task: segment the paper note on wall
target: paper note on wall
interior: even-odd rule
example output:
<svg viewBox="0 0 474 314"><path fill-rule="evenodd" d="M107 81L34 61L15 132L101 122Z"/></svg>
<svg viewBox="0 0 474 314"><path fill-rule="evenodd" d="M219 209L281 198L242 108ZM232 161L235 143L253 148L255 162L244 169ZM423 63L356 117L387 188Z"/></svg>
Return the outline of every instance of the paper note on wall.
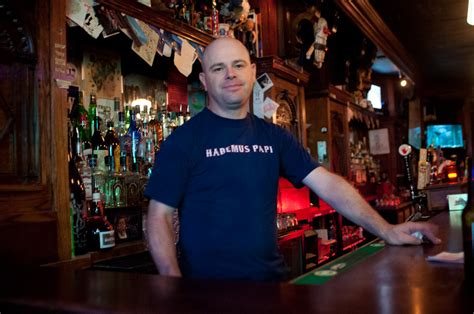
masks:
<svg viewBox="0 0 474 314"><path fill-rule="evenodd" d="M262 89L258 84L254 84L253 91L253 114L257 116L257 117L264 118L263 106L264 98L264 93Z"/></svg>

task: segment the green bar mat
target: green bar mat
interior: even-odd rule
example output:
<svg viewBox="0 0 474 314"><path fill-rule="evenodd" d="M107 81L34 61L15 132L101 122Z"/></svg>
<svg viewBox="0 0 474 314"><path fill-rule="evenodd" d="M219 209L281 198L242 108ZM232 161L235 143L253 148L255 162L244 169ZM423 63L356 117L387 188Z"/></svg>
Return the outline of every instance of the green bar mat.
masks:
<svg viewBox="0 0 474 314"><path fill-rule="evenodd" d="M317 269L293 279L290 283L300 285L321 285L328 281L334 277L373 255L385 247L385 242L379 241L377 242L368 244L347 255L342 256L331 262Z"/></svg>

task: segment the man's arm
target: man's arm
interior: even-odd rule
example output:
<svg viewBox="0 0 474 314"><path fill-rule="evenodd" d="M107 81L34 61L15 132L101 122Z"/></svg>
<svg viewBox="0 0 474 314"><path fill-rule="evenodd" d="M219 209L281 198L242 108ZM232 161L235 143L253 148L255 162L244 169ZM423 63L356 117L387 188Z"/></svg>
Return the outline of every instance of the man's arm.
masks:
<svg viewBox="0 0 474 314"><path fill-rule="evenodd" d="M344 216L356 224L361 226L368 231L380 237L391 244L420 244L421 240L410 235L418 230L423 233L428 239L434 243L440 243L440 241L435 235L436 228L433 224L409 222L397 225L391 225L373 209L349 183L341 177L328 171L322 167L318 167L311 172L303 179L303 183L316 193L332 207Z"/></svg>
<svg viewBox="0 0 474 314"><path fill-rule="evenodd" d="M149 205L147 219L147 231L149 248L153 259L158 268L160 274L163 275L181 277L182 275L177 262L176 248L174 242L174 234L172 222L172 217L174 208L157 201L151 199Z"/></svg>

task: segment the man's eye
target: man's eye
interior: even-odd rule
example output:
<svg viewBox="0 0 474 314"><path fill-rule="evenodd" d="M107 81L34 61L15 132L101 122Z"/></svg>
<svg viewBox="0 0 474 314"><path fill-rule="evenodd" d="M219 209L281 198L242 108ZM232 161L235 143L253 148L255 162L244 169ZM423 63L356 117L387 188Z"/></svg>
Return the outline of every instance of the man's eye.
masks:
<svg viewBox="0 0 474 314"><path fill-rule="evenodd" d="M239 63L234 66L237 68L243 68L244 66L244 64L243 63Z"/></svg>
<svg viewBox="0 0 474 314"><path fill-rule="evenodd" d="M218 72L222 71L223 68L221 67L216 67L212 69L212 72Z"/></svg>

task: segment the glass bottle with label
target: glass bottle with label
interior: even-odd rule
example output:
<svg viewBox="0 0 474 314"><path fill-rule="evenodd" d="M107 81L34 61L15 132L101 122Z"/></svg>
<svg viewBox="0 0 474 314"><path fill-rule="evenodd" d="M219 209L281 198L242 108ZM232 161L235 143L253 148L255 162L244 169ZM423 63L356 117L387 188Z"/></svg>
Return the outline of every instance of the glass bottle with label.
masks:
<svg viewBox="0 0 474 314"><path fill-rule="evenodd" d="M108 148L106 144L105 140L100 130L99 122L99 118L96 116L94 120L94 133L91 141L92 145L93 154L97 155L97 161L96 159L98 169L104 172L106 171L105 163L104 161L105 156L108 156Z"/></svg>
<svg viewBox="0 0 474 314"><path fill-rule="evenodd" d="M81 255L87 253L87 242L86 219L87 213L86 208L86 198L85 187L73 157L71 143L70 141L69 146L68 162L69 174L70 207L71 213L72 243L72 256Z"/></svg>
<svg viewBox="0 0 474 314"><path fill-rule="evenodd" d="M88 246L91 251L102 250L111 248L115 246L115 233L113 227L109 222L104 214L100 193L95 192L90 206L90 215L88 219L87 224Z"/></svg>
<svg viewBox="0 0 474 314"><path fill-rule="evenodd" d="M119 171L120 167L119 163L120 157L120 142L118 136L115 131L114 129L114 125L113 121L109 120L108 122L107 120L107 127L108 129L104 138L106 146L107 146L108 153L107 155L111 157L110 161L110 165L115 172Z"/></svg>

